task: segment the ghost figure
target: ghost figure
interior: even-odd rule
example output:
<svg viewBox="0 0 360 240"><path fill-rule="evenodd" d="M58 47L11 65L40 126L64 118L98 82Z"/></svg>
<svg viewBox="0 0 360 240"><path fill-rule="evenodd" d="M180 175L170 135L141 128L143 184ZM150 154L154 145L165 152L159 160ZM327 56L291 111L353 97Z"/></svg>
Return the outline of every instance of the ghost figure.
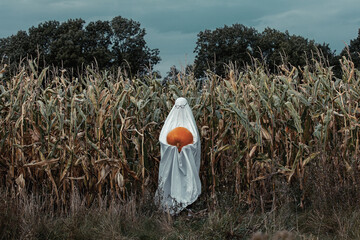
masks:
<svg viewBox="0 0 360 240"><path fill-rule="evenodd" d="M161 148L161 158L159 170L158 190L155 195L161 206L165 211L169 211L172 215L180 212L187 206L191 204L197 199L201 192L201 184L199 176L201 147L200 138L193 114L185 98L178 98L168 116L161 131L159 139ZM177 146L170 145L167 141L167 136L170 131L178 127L183 127L189 130L193 136L193 143L184 146L179 153Z"/></svg>

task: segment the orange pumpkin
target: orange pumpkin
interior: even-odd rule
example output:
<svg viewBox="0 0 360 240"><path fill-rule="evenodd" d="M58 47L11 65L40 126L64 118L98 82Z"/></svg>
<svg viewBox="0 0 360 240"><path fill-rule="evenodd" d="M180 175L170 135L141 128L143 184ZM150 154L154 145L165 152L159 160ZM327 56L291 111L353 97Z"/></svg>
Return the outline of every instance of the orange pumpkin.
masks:
<svg viewBox="0 0 360 240"><path fill-rule="evenodd" d="M179 147L178 148L178 151L181 152L182 147L186 145L194 143L193 142L193 136L191 132L187 129L183 127L177 127L170 131L167 136L167 140L168 144Z"/></svg>

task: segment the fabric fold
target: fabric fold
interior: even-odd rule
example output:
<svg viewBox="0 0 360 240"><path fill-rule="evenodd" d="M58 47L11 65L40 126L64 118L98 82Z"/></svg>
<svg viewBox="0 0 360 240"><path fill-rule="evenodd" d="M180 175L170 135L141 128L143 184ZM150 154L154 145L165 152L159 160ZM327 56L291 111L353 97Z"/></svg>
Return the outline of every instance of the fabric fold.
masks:
<svg viewBox="0 0 360 240"><path fill-rule="evenodd" d="M174 106L166 119L159 138L161 151L161 158L159 170L158 188L155 196L160 205L164 210L168 210L172 214L177 214L187 206L191 204L197 199L201 192L201 184L199 176L201 149L200 137L192 111L185 98L178 98L176 101ZM176 146L169 145L166 140L167 134L176 127L185 127L192 133L194 142L183 147L179 154L178 149Z"/></svg>

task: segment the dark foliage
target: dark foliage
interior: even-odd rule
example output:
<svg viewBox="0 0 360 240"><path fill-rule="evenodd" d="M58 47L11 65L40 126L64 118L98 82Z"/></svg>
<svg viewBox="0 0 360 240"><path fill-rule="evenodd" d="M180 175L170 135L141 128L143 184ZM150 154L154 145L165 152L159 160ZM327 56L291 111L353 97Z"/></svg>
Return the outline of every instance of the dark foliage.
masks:
<svg viewBox="0 0 360 240"><path fill-rule="evenodd" d="M124 68L133 74L144 74L160 61L159 53L159 49L151 49L147 46L144 38L146 34L145 29L141 28L140 23L118 16L109 21L101 21L91 22L85 26L85 21L81 19L71 19L65 22L61 23L57 21L49 21L40 24L36 27L32 27L27 31L20 31L15 35L5 38L0 39L0 54L4 62L11 62L11 67L15 69L22 60L26 58L37 58L42 65L52 65L69 69L73 69L80 68L84 65L89 65L95 61L100 69L109 68L115 69L119 67Z"/></svg>
<svg viewBox="0 0 360 240"><path fill-rule="evenodd" d="M195 51L196 55L195 60L195 73L196 77L203 77L208 69L221 76L225 76L225 64L231 62L236 63L241 66L253 65L253 58L261 59L271 72L276 72L279 65L286 64L290 64L297 67L301 67L307 65L309 60L316 56L327 60L327 66L338 66L338 58L326 43L320 44L316 43L301 36L291 35L287 32L282 32L267 27L261 34L253 28L239 24L235 24L231 26L225 26L212 31L210 30L201 31L198 35Z"/></svg>
<svg viewBox="0 0 360 240"><path fill-rule="evenodd" d="M240 24L235 24L230 27L226 26L217 29L213 31L209 30L202 31L198 34L198 38L194 52L197 54L195 58L195 74L198 78L204 76L204 72L208 69L215 72L220 75L224 75L225 69L225 64L232 62L248 63L252 60L250 56L253 54L253 49L256 49L255 43L258 41L259 35L254 28L249 28Z"/></svg>
<svg viewBox="0 0 360 240"><path fill-rule="evenodd" d="M347 58L349 54L355 66L355 67L359 69L360 69L360 29L359 27L358 33L358 37L355 39L351 40L349 45L346 49L345 47L341 53L341 56L346 56Z"/></svg>

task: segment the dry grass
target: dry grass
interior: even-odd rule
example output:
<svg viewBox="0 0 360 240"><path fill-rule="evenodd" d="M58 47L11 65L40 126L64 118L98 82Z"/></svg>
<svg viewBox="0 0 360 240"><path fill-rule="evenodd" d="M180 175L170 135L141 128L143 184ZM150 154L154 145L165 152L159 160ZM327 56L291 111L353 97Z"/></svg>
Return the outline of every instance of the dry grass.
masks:
<svg viewBox="0 0 360 240"><path fill-rule="evenodd" d="M60 71L47 68L39 72L35 62L31 61L7 80L2 79L0 85L0 184L7 195L19 198L33 194L36 199L46 196L46 207L59 211L77 213L75 206L109 205L113 201L131 204L131 196L146 198L156 190L160 155L158 138L162 125L176 98L182 96L187 98L192 108L202 139L202 154L200 175L204 191L200 205L216 214L224 196L231 196L232 206L241 205L262 214L273 212L281 206L291 203L303 210L324 208L320 215L325 213L334 202L347 203L343 206L351 206L354 198L359 200L360 121L360 74L352 62L344 58L341 63L343 74L341 79L336 79L330 68L323 65L321 61L314 61L312 65L301 69L290 66L280 66L278 75L268 74L264 67L253 67L240 71L232 66L228 66L228 76L225 80L209 71L206 79L200 82L190 74L178 74L177 81L164 84L150 75L143 79L129 78L125 73L101 71L89 66L78 79L69 79L65 70ZM274 232L284 229L284 225L279 223L279 228L270 229L266 226L275 226L271 224L261 224L259 229ZM353 228L349 222L336 221L335 226L342 226L341 233ZM73 206L73 198L77 193L82 203ZM226 222L227 216L222 214L218 219ZM209 226L217 226L215 222L209 222ZM11 209L11 205L4 204Z"/></svg>
<svg viewBox="0 0 360 240"><path fill-rule="evenodd" d="M303 210L293 203L288 203L266 212L262 213L260 208L250 209L244 204L238 204L228 196L226 200L220 198L216 209L211 210L203 207L207 200L202 196L196 204L191 207L191 211L186 210L179 215L174 217L159 211L154 204L151 197L142 198L136 197L130 197L126 202L113 199L109 201L109 195L95 201L90 208L86 206L86 199L79 194L73 194L70 199L70 209L55 209L51 199L49 195L36 195L11 196L2 191L0 195L0 239L215 239L337 239L358 239L360 235L360 212L355 205L339 204L330 208L309 207Z"/></svg>
<svg viewBox="0 0 360 240"><path fill-rule="evenodd" d="M126 203L114 200L110 201L106 198L102 199L91 207L86 207L85 199L83 199L78 195L72 196L71 201L71 209L64 211L54 210L50 198L29 195L21 198L14 198L1 193L2 198L0 210L6 214L1 216L0 221L1 230L0 239L158 239L163 235L168 234L166 228L171 229L171 227L165 220L166 216L158 211L149 201L145 209L142 203L133 199L129 199Z"/></svg>

